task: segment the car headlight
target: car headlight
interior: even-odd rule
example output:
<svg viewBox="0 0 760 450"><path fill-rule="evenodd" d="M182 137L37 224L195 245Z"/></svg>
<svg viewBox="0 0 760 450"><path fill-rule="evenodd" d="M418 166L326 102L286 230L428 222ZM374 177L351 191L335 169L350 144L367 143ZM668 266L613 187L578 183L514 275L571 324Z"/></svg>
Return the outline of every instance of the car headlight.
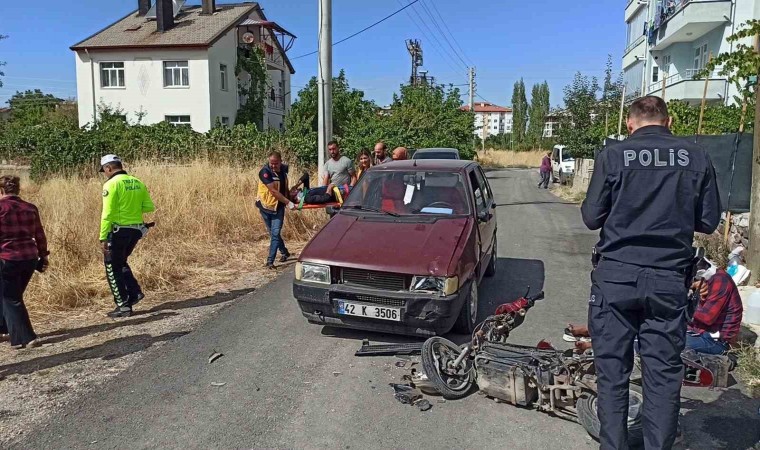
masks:
<svg viewBox="0 0 760 450"><path fill-rule="evenodd" d="M439 294L439 295L444 296L452 295L457 291L459 286L457 277L443 277L421 276L413 276L410 291L413 292L423 292Z"/></svg>
<svg viewBox="0 0 760 450"><path fill-rule="evenodd" d="M331 284L330 267L325 265L297 262L295 269L295 276L296 280L310 282L325 284Z"/></svg>

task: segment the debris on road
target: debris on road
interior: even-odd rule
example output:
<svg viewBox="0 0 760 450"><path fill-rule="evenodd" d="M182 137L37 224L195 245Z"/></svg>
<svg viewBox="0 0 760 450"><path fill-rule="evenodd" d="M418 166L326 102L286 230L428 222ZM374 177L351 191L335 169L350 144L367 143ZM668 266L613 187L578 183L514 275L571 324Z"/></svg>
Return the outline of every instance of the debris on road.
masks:
<svg viewBox="0 0 760 450"><path fill-rule="evenodd" d="M400 402L406 404L413 404L422 398L422 393L418 390L407 384L388 383L393 388L395 392L394 397Z"/></svg>
<svg viewBox="0 0 760 450"><path fill-rule="evenodd" d="M400 360L401 361L396 361L395 364L396 367L403 368L406 366L406 361Z"/></svg>
<svg viewBox="0 0 760 450"><path fill-rule="evenodd" d="M336 377L342 374L342 372L336 371L332 372L332 374Z"/></svg>
<svg viewBox="0 0 760 450"><path fill-rule="evenodd" d="M427 411L431 409L433 405L427 400L423 399L416 402L415 406L417 406L420 411Z"/></svg>
<svg viewBox="0 0 760 450"><path fill-rule="evenodd" d="M211 382L210 385L216 387L221 387L227 384L224 382Z"/></svg>
<svg viewBox="0 0 760 450"><path fill-rule="evenodd" d="M209 356L208 361L209 364L213 363L216 360L223 356L225 356L221 353L217 352L214 350L212 354Z"/></svg>
<svg viewBox="0 0 760 450"><path fill-rule="evenodd" d="M360 348L355 354L355 356L383 356L406 355L418 355L421 353L422 343L418 342L414 343L380 344L370 345L369 339L364 339Z"/></svg>

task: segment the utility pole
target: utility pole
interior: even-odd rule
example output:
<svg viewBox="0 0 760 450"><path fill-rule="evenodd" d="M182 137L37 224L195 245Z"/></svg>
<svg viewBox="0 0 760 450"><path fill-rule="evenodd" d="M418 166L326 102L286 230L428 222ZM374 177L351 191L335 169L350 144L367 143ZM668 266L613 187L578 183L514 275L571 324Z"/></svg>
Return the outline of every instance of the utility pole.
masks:
<svg viewBox="0 0 760 450"><path fill-rule="evenodd" d="M469 110L472 115L474 121L475 118L474 104L475 92L475 68L470 66L469 70L469 74L468 78L469 82ZM472 143L474 148L476 144L475 135L473 134Z"/></svg>
<svg viewBox="0 0 760 450"><path fill-rule="evenodd" d="M421 45L418 40L414 39L407 39L406 42L406 46L409 53L411 57L411 68L410 85L415 86L418 84L418 67L423 64L423 57Z"/></svg>
<svg viewBox="0 0 760 450"><path fill-rule="evenodd" d="M750 203L749 246L747 257L748 268L751 272L751 283L758 281L760 274L760 162L760 69L755 87L755 98L756 104L754 128L752 170L751 196ZM760 55L760 35L755 36L755 51Z"/></svg>
<svg viewBox="0 0 760 450"><path fill-rule="evenodd" d="M319 184L324 176L324 169L325 155L327 144L332 138L332 23L331 0L319 0L319 29L318 34L319 44L318 67L319 80L318 101L318 156Z"/></svg>

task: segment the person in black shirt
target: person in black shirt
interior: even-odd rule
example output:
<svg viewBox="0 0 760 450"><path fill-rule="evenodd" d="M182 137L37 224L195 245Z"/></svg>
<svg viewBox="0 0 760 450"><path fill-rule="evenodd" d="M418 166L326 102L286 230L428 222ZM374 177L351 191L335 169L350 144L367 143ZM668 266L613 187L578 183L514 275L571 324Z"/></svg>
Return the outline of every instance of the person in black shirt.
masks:
<svg viewBox="0 0 760 450"><path fill-rule="evenodd" d="M689 140L673 136L669 129L671 122L665 102L659 97L645 96L631 104L627 123L629 138L606 148L597 157L587 196L581 208L583 221L590 230L600 229L600 239L596 247L599 262L591 275L592 284L589 302L588 323L593 342L598 383L598 414L601 423L600 440L602 449L627 449L628 380L633 366L633 340L638 337L643 370L644 403L642 412L645 447L654 449L671 448L676 437L683 366L680 355L684 347L686 330L687 274L693 254L693 232L712 233L719 224L721 208L714 168L706 151Z"/></svg>

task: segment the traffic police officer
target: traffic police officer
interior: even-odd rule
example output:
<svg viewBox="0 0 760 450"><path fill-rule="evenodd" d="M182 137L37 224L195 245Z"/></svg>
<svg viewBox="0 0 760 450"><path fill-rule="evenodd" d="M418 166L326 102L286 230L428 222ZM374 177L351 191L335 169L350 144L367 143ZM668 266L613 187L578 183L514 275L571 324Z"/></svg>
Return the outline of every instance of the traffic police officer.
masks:
<svg viewBox="0 0 760 450"><path fill-rule="evenodd" d="M138 241L147 233L147 228L143 220L143 214L155 211L155 207L145 185L137 178L127 174L118 156L110 154L102 157L100 163L107 180L102 188L103 204L100 233L107 279L117 307L107 315L113 318L130 316L134 305L142 299L144 295L127 262Z"/></svg>
<svg viewBox="0 0 760 450"><path fill-rule="evenodd" d="M647 96L636 100L630 107L627 123L630 138L610 146L599 154L581 212L584 222L590 230L601 229L597 250L598 264L593 271L588 317L589 329L593 342L598 383L598 416L601 422L600 439L602 449L628 449L627 430L629 376L633 367L634 338L638 338L642 366L644 403L642 412L645 449L670 449L676 437L683 366L679 355L684 347L686 327L687 275L693 255L693 232L713 233L719 224L721 208L714 169L707 153L699 146L689 140L673 136L669 129L671 122L665 102L659 97Z"/></svg>

